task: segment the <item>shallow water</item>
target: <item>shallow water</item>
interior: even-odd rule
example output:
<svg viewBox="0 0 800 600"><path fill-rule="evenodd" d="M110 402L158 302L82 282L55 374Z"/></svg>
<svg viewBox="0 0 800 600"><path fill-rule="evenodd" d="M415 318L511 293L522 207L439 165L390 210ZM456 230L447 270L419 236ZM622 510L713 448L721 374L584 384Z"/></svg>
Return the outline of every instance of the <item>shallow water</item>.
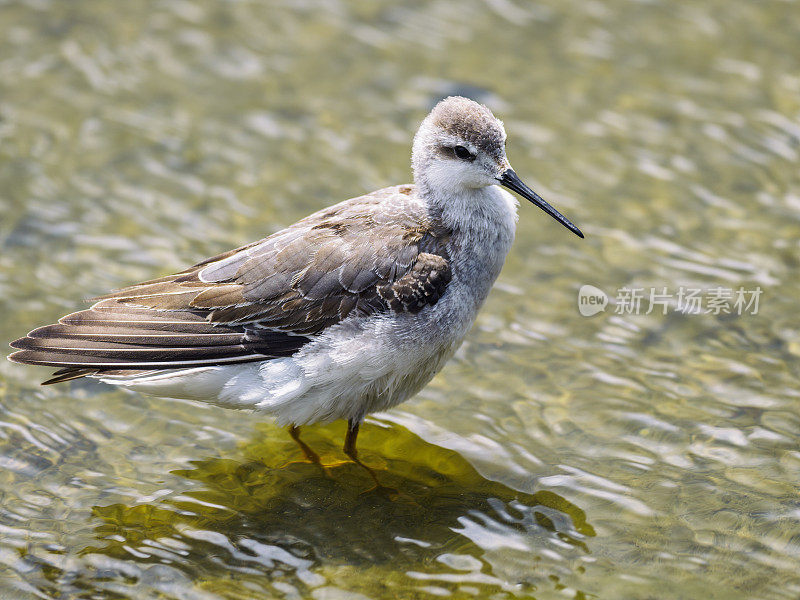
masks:
<svg viewBox="0 0 800 600"><path fill-rule="evenodd" d="M302 435L329 468L309 464L283 430L252 414L128 394L91 382L40 388L48 371L0 362L0 597L19 598L471 598L797 598L800 594L800 320L798 316L800 213L800 8L796 2L469 1L449 2L74 2L0 1L0 340L9 340L79 307L81 299L124 284L176 270L214 253L257 239L333 201L407 179L411 133L437 97L463 93L488 103L507 124L510 159L521 176L584 229L582 242L529 205L521 206L518 237L503 273L467 342L439 376L416 399L367 421L359 445L382 486L340 454L343 424L307 428ZM676 306L679 289L701 289L704 302L719 288L762 291L757 312L681 313ZM613 302L592 318L578 313L577 293L584 283L603 289ZM623 314L622 288L645 290L641 314ZM666 289L672 303L647 313L649 289Z"/></svg>

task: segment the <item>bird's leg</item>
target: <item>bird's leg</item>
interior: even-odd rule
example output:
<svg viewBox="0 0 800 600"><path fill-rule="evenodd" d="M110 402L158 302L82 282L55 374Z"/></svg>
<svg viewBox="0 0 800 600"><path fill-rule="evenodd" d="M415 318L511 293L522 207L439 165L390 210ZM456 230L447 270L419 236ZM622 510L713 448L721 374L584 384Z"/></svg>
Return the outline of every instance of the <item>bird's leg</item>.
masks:
<svg viewBox="0 0 800 600"><path fill-rule="evenodd" d="M343 448L343 452L357 464L367 471L375 485L361 494L376 492L381 493L393 501L401 498L405 498L412 503L416 504L412 499L396 489L382 485L379 480L375 472L358 458L356 443L360 425L360 420L352 419L348 421L348 427Z"/></svg>
<svg viewBox="0 0 800 600"><path fill-rule="evenodd" d="M351 458L355 462L361 464L358 458L357 453L356 442L360 425L360 421L354 419L348 420L348 426L343 449L344 453Z"/></svg>
<svg viewBox="0 0 800 600"><path fill-rule="evenodd" d="M300 428L294 424L289 427L289 433L292 438L298 445L308 460L314 464L321 465L320 457L299 437Z"/></svg>
<svg viewBox="0 0 800 600"><path fill-rule="evenodd" d="M348 427L343 448L343 452L357 464L367 471L375 484L375 487L367 491L371 491L376 489L381 490L386 490L391 492L395 492L395 490L382 486L373 470L359 460L356 446L356 442L360 425L360 420L350 419L348 422Z"/></svg>
<svg viewBox="0 0 800 600"><path fill-rule="evenodd" d="M359 460L356 446L356 442L360 425L360 420L350 419L348 422L348 427L343 448L343 452L357 464L366 470L374 482L377 488L382 488L373 470Z"/></svg>

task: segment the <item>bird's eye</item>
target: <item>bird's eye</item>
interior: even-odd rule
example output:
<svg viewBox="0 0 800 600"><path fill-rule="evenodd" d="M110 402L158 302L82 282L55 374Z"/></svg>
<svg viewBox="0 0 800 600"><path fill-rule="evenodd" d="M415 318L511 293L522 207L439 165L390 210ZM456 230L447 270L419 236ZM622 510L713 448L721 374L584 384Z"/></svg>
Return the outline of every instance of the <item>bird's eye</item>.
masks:
<svg viewBox="0 0 800 600"><path fill-rule="evenodd" d="M464 160L472 160L475 158L467 148L460 145L458 145L453 148L453 151L457 158Z"/></svg>

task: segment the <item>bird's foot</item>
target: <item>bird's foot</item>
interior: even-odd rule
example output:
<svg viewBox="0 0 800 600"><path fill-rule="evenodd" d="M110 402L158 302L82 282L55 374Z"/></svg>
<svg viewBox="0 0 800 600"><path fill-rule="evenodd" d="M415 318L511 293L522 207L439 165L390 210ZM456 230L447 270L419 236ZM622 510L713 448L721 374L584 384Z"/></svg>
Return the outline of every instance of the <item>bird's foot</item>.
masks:
<svg viewBox="0 0 800 600"><path fill-rule="evenodd" d="M296 426L291 426L289 429L289 433L292 438L297 444L305 458L305 460L289 460L278 468L283 469L292 465L299 464L305 464L309 463L324 467L318 454L307 445L299 436L300 428Z"/></svg>
<svg viewBox="0 0 800 600"><path fill-rule="evenodd" d="M373 486L359 494L361 495L374 494L382 496L392 501L403 501L415 503L412 498L394 488L382 484L379 479L375 470L365 464L360 460L354 447L348 449L346 446L345 452L353 462L365 470L373 481Z"/></svg>

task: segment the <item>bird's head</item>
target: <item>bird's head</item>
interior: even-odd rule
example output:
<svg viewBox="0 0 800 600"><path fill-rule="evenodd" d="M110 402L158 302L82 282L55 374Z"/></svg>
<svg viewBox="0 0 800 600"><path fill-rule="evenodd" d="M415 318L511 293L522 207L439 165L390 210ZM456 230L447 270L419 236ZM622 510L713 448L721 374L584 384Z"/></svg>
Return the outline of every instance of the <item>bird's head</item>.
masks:
<svg viewBox="0 0 800 600"><path fill-rule="evenodd" d="M434 193L487 187L493 185L501 185L515 192L538 206L578 236L583 237L579 229L520 180L510 165L505 152L506 133L502 121L496 118L487 107L464 97L453 96L440 101L423 121L414 138L412 164L416 183Z"/></svg>

